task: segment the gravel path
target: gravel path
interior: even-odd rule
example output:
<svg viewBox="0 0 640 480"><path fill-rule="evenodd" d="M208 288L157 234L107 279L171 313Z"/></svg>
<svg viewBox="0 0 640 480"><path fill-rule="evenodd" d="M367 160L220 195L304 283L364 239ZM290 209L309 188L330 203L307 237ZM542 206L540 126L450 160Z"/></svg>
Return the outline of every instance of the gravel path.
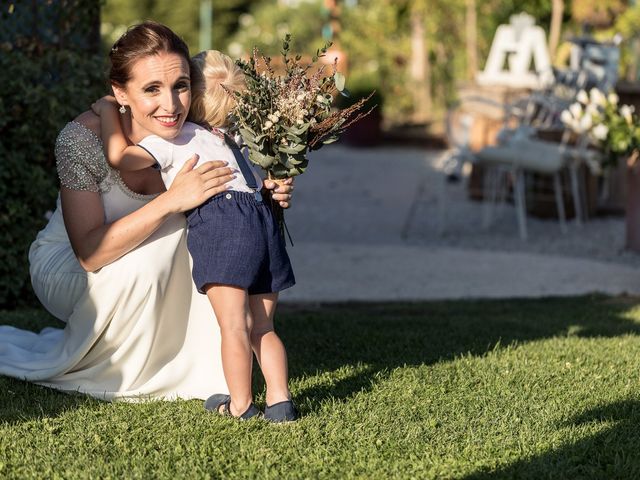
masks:
<svg viewBox="0 0 640 480"><path fill-rule="evenodd" d="M439 234L438 211L442 174L438 167L440 152L409 148L352 149L336 144L314 153L307 173L297 179L295 204L285 215L296 246L289 248L299 285L282 294L283 300L297 301L433 299L438 298L488 298L583 294L597 291L612 294L640 294L640 255L624 249L624 217L594 218L581 228L570 222L567 234L561 234L557 221L528 217L529 239L526 243L518 238L514 207L507 205L491 230L481 229L482 205L467 198L464 182L446 187L446 231Z"/></svg>

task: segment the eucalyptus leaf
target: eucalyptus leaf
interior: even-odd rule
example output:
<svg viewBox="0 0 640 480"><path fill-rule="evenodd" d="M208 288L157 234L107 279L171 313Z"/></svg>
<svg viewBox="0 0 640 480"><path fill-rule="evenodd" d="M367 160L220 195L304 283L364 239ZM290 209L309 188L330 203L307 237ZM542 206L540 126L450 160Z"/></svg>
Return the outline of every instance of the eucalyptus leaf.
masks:
<svg viewBox="0 0 640 480"><path fill-rule="evenodd" d="M303 139L303 138L290 133L287 133L285 137L290 143L300 144L302 143L306 143Z"/></svg>
<svg viewBox="0 0 640 480"><path fill-rule="evenodd" d="M254 163L265 169L268 169L278 162L276 158L272 156L264 155L258 151L250 149L249 154L249 159Z"/></svg>
<svg viewBox="0 0 640 480"><path fill-rule="evenodd" d="M240 134L245 141L255 143L256 134L251 130L247 128L244 128L240 127L239 130Z"/></svg>
<svg viewBox="0 0 640 480"><path fill-rule="evenodd" d="M307 131L310 127L310 123L308 122L298 127L292 126L284 128L286 132L295 134L296 135L300 135Z"/></svg>
<svg viewBox="0 0 640 480"><path fill-rule="evenodd" d="M288 168L279 163L274 163L269 169L271 173L271 175L275 178L285 178L289 176L289 172L290 168Z"/></svg>
<svg viewBox="0 0 640 480"><path fill-rule="evenodd" d="M298 167L303 167L307 165L308 164L308 160L305 154L296 154L292 155L289 155L288 159L291 164Z"/></svg>
<svg viewBox="0 0 640 480"><path fill-rule="evenodd" d="M290 169L294 166L289 160L289 155L285 153L280 153L278 159L279 163L285 167L286 169Z"/></svg>
<svg viewBox="0 0 640 480"><path fill-rule="evenodd" d="M304 144L296 144L290 145L292 144L288 145L280 145L278 149L280 153L295 154L302 153L307 150L307 146Z"/></svg>

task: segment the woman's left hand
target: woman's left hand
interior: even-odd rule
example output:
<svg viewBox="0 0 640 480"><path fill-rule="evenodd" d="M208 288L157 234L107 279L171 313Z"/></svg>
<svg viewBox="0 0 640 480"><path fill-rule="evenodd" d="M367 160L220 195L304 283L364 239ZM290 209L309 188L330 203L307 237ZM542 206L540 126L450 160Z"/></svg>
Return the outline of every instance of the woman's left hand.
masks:
<svg viewBox="0 0 640 480"><path fill-rule="evenodd" d="M292 196L292 192L294 189L293 178L288 178L279 185L271 180L265 179L263 183L265 189L272 191L272 198L279 203L280 206L285 209L290 207L291 200Z"/></svg>

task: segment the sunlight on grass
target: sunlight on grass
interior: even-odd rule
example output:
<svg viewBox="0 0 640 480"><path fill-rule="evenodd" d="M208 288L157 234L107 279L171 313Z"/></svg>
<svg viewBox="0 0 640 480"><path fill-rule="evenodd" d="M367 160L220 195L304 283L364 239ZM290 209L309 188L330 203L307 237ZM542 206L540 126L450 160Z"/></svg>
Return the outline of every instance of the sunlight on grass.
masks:
<svg viewBox="0 0 640 480"><path fill-rule="evenodd" d="M4 478L85 477L202 478L533 478L637 478L640 474L640 378L637 373L637 360L640 356L640 307L598 296L573 299L397 304L355 304L312 306L284 306L279 316L280 330L289 351L293 393L304 417L294 424L275 426L263 421L238 422L204 412L200 401L152 402L141 404L105 403L79 396L71 396L4 377L0 378L0 476ZM19 325L37 324L45 318L40 311L2 312L2 320ZM262 385L257 377L258 403L264 405Z"/></svg>

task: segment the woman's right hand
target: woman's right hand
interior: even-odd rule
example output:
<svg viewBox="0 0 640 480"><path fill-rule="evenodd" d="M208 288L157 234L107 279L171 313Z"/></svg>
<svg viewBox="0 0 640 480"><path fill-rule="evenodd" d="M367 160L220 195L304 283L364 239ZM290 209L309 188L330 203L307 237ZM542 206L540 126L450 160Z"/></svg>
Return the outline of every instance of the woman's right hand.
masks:
<svg viewBox="0 0 640 480"><path fill-rule="evenodd" d="M198 155L194 155L185 163L168 190L166 194L170 199L169 203L171 211L178 213L190 210L200 205L213 196L227 190L227 183L235 177L233 169L228 167L226 162L218 160L206 162L194 169L194 167L198 161Z"/></svg>

